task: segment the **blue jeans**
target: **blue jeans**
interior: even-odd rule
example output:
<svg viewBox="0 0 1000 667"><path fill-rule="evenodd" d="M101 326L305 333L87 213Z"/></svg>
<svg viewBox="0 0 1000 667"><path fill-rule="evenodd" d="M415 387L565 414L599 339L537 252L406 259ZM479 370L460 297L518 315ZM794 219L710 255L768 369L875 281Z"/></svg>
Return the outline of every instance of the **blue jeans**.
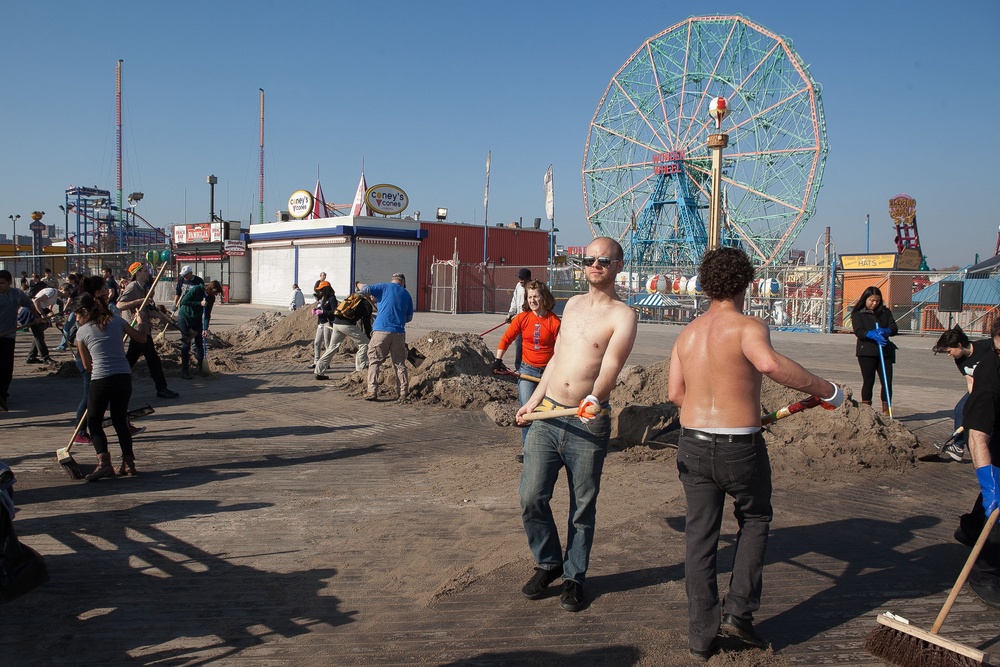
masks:
<svg viewBox="0 0 1000 667"><path fill-rule="evenodd" d="M517 387L519 403L523 406L528 401L539 383L519 378ZM545 368L538 368L522 362L519 373L540 378ZM523 450L529 427L521 427L522 445Z"/></svg>
<svg viewBox="0 0 1000 667"><path fill-rule="evenodd" d="M969 396L966 392L956 405L953 412L953 431L958 429L962 424L964 408ZM964 432L955 437L954 444L957 447L964 449L966 438Z"/></svg>
<svg viewBox="0 0 1000 667"><path fill-rule="evenodd" d="M682 434L679 441L676 463L687 502L685 536L685 581L689 611L689 648L702 651L709 649L719 630L722 612L748 620L759 607L762 587L762 571L772 513L771 500L771 469L767 449L759 433L751 443L732 443L724 441L727 436L718 436L715 442L704 441ZM734 513L739 526L729 587L724 606L720 609L717 579L717 554L723 511L727 494L734 498Z"/></svg>
<svg viewBox="0 0 1000 667"><path fill-rule="evenodd" d="M529 546L537 566L548 570L563 564L563 577L584 584L594 537L597 498L610 435L610 416L604 413L585 425L575 416L533 421L524 444L524 460L520 488L521 515ZM550 506L554 488L561 468L565 468L569 489L569 524L564 554Z"/></svg>

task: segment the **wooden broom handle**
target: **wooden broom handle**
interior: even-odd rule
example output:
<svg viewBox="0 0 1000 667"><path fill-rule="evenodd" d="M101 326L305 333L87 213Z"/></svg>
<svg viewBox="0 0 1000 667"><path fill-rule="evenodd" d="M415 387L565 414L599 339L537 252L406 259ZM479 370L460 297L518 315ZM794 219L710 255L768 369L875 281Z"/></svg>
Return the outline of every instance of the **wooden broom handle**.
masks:
<svg viewBox="0 0 1000 667"><path fill-rule="evenodd" d="M937 634L941 628L967 578L989 535L1000 517L1000 508L993 511L987 519L983 528L958 578L931 629L930 633Z"/></svg>

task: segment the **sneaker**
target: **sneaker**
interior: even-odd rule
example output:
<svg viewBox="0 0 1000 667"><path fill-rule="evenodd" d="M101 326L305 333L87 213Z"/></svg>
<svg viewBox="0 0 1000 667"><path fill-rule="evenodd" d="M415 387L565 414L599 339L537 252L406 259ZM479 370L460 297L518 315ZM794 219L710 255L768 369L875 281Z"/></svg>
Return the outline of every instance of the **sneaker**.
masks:
<svg viewBox="0 0 1000 667"><path fill-rule="evenodd" d="M63 352L67 351L67 347L64 345L60 345L55 348L59 351Z"/></svg>
<svg viewBox="0 0 1000 667"><path fill-rule="evenodd" d="M962 462L964 454L964 448L953 443L943 447L941 454L942 458L949 457L953 460Z"/></svg>
<svg viewBox="0 0 1000 667"><path fill-rule="evenodd" d="M367 401L373 401L377 400L377 395L374 393L366 393L363 395L363 399Z"/></svg>
<svg viewBox="0 0 1000 667"><path fill-rule="evenodd" d="M317 366L316 362L315 362L308 364L307 368L312 369L313 369Z"/></svg>
<svg viewBox="0 0 1000 667"><path fill-rule="evenodd" d="M168 389L169 388L165 388L157 391L156 396L160 398L168 398L170 399L179 397L179 393L173 391Z"/></svg>
<svg viewBox="0 0 1000 667"><path fill-rule="evenodd" d="M73 444L86 445L92 444L92 440L88 434L79 433L73 438Z"/></svg>
<svg viewBox="0 0 1000 667"><path fill-rule="evenodd" d="M193 379L192 378L191 373L187 367L183 367L181 373L181 378L187 380Z"/></svg>
<svg viewBox="0 0 1000 667"><path fill-rule="evenodd" d="M41 358L41 363L50 364L54 364L56 363L50 356L46 356Z"/></svg>
<svg viewBox="0 0 1000 667"><path fill-rule="evenodd" d="M410 403L410 399L408 395L402 395L397 399L397 403L400 404L406 404Z"/></svg>
<svg viewBox="0 0 1000 667"><path fill-rule="evenodd" d="M44 363L39 359L34 357L30 357L26 359L25 363L28 364L39 364Z"/></svg>
<svg viewBox="0 0 1000 667"><path fill-rule="evenodd" d="M565 610L573 612L577 612L583 608L584 604L583 588L581 584L573 580L569 579L564 581L560 598L560 606Z"/></svg>
<svg viewBox="0 0 1000 667"><path fill-rule="evenodd" d="M315 379L320 381L325 380L327 380L331 379L326 375L322 374L317 374L316 376L315 374Z"/></svg>
<svg viewBox="0 0 1000 667"><path fill-rule="evenodd" d="M548 587L557 579L562 576L563 569L562 565L558 565L551 569L536 567L534 574L530 580L522 587L522 594L529 599L537 599L543 596Z"/></svg>
<svg viewBox="0 0 1000 667"><path fill-rule="evenodd" d="M756 633L751 620L741 618L731 614L724 614L722 619L721 628L723 634L730 637L734 637L740 640L745 644L752 647L762 649L767 647L767 642Z"/></svg>
<svg viewBox="0 0 1000 667"><path fill-rule="evenodd" d="M524 457L523 453L519 453L515 455L515 461L518 463L522 463L522 465L524 461Z"/></svg>
<svg viewBox="0 0 1000 667"><path fill-rule="evenodd" d="M147 426L137 426L129 422L129 429L132 436L145 432L147 430Z"/></svg>

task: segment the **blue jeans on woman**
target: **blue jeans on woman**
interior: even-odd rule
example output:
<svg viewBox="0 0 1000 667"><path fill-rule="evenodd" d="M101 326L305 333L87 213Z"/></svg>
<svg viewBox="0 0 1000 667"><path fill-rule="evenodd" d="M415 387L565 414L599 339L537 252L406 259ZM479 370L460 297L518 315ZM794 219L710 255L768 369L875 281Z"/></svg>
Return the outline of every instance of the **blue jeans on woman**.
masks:
<svg viewBox="0 0 1000 667"><path fill-rule="evenodd" d="M539 384L519 377L517 388L519 401L522 406L528 401ZM529 375L533 377L540 378L545 368L538 368L522 362L520 366L520 373L524 375ZM527 435L528 427L521 428L522 444L522 451Z"/></svg>
<svg viewBox="0 0 1000 667"><path fill-rule="evenodd" d="M610 437L610 415L602 414L585 425L575 416L533 421L524 444L524 459L520 488L521 515L529 546L538 567L551 570L562 563L564 580L573 580L582 585L585 581L595 530L596 506L602 472ZM550 505L555 485L561 468L565 468L569 489L569 523L564 554Z"/></svg>

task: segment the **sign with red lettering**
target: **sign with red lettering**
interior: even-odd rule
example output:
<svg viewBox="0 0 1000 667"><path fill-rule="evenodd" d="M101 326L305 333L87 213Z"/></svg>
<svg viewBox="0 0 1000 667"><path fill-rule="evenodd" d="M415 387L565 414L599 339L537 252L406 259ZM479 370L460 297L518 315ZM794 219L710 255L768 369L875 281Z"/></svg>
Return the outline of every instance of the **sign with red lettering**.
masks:
<svg viewBox="0 0 1000 667"><path fill-rule="evenodd" d="M221 242L223 235L223 223L198 223L187 225L174 225L173 230L174 244L180 244Z"/></svg>

